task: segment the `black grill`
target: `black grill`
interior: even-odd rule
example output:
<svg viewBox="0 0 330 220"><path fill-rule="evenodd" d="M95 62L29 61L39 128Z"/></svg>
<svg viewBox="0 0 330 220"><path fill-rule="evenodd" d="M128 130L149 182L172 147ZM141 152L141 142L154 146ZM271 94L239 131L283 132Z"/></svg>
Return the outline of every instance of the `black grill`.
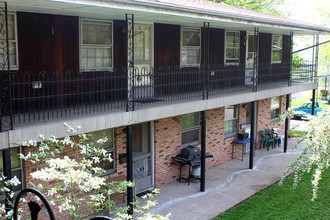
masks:
<svg viewBox="0 0 330 220"><path fill-rule="evenodd" d="M201 153L198 147L189 145L191 146L189 146L182 148L180 152L177 156L173 157L173 159L182 163L185 163L190 165L194 167L199 166L200 166L201 162Z"/></svg>

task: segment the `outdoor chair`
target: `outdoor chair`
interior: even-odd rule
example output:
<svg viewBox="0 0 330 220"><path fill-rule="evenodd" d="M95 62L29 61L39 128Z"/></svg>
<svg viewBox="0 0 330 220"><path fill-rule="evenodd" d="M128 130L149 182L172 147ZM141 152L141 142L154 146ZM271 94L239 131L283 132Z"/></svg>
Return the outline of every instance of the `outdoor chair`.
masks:
<svg viewBox="0 0 330 220"><path fill-rule="evenodd" d="M259 130L258 132L260 144L260 148L259 146L260 149L262 145L264 149L265 145L267 147L267 151L269 151L269 146L272 145L273 147L273 138L271 138L267 137L267 136L263 130Z"/></svg>
<svg viewBox="0 0 330 220"><path fill-rule="evenodd" d="M277 133L277 129L275 130L276 129L272 129L273 138L274 144L274 148L276 148L276 144L279 148L281 143L281 138L279 134Z"/></svg>
<svg viewBox="0 0 330 220"><path fill-rule="evenodd" d="M269 150L270 143L272 145L272 149L274 148L275 142L274 134L272 133L270 129L265 129L265 134L267 141L268 139L269 145L267 146L267 150Z"/></svg>

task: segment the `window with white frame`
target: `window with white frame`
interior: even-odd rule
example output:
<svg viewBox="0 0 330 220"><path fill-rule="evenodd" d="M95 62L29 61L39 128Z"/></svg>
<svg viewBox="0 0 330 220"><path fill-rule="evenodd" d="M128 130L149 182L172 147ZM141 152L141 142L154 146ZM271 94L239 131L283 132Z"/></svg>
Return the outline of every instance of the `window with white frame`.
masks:
<svg viewBox="0 0 330 220"><path fill-rule="evenodd" d="M113 34L112 27L112 22L108 21L92 20L86 19L82 19L81 22L81 69L94 69L98 70L105 69L111 69L113 66L113 47L112 32Z"/></svg>
<svg viewBox="0 0 330 220"><path fill-rule="evenodd" d="M114 145L114 129L107 129L105 130L95 131L87 134L90 136L90 144L92 145L96 145L95 147L103 148L103 149L107 151L107 153L110 153L113 160L112 162L108 161L103 161L101 160L99 164L96 165L102 168L108 173L112 172L115 168L114 163L115 165ZM107 138L107 141L103 143L95 143L100 139L104 139L102 138Z"/></svg>
<svg viewBox="0 0 330 220"><path fill-rule="evenodd" d="M237 105L232 105L230 106L226 106L225 109L225 119L224 117L225 124L224 135L227 136L231 136L232 134L236 134L237 130L238 118L238 109Z"/></svg>
<svg viewBox="0 0 330 220"><path fill-rule="evenodd" d="M199 142L199 114L197 113L190 113L192 114L187 114L182 116L182 145L195 144Z"/></svg>
<svg viewBox="0 0 330 220"><path fill-rule="evenodd" d="M240 32L234 31L228 31L226 32L225 43L225 64L239 64L240 60Z"/></svg>
<svg viewBox="0 0 330 220"><path fill-rule="evenodd" d="M272 38L272 63L278 63L282 62L282 35L273 35Z"/></svg>
<svg viewBox="0 0 330 220"><path fill-rule="evenodd" d="M20 148L13 148L10 150L11 168L11 173L12 177L16 176L19 180L21 183L21 184L17 185L18 186L13 186L13 192L17 192L21 190L22 188L22 172L21 160L19 156L20 152ZM3 172L3 155L1 151L0 152L0 172ZM1 180L1 186L3 186L3 182Z"/></svg>
<svg viewBox="0 0 330 220"><path fill-rule="evenodd" d="M8 44L9 52L9 56L10 68L13 69L18 69L18 55L17 36L16 15L17 14L12 13L8 13L8 38L9 46ZM0 63L6 63L7 66L7 49L3 47L0 47ZM6 40L6 32L1 30L0 35L0 40L5 42ZM5 17L3 13L1 16L0 14L0 21L3 25L5 21Z"/></svg>
<svg viewBox="0 0 330 220"><path fill-rule="evenodd" d="M277 118L280 113L280 97L274 97L272 98L271 99L271 119L273 119Z"/></svg>
<svg viewBox="0 0 330 220"><path fill-rule="evenodd" d="M201 40L201 31L200 29L186 28L182 28L181 31L181 65L184 66L196 66L200 65L200 60Z"/></svg>

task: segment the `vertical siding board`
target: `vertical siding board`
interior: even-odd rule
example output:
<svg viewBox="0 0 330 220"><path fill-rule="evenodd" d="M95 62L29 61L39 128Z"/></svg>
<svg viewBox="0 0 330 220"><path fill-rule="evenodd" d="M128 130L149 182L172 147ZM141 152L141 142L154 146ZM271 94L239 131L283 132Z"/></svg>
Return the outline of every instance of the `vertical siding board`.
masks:
<svg viewBox="0 0 330 220"><path fill-rule="evenodd" d="M62 63L64 71L68 71L70 70L76 72L80 71L79 70L79 63L80 59L79 52L79 19L78 17L66 16L61 16L61 27L62 31L63 57Z"/></svg>
<svg viewBox="0 0 330 220"><path fill-rule="evenodd" d="M259 62L258 81L259 83L268 82L269 80L270 69L269 66L271 62L271 34L265 33L260 33L259 36Z"/></svg>
<svg viewBox="0 0 330 220"><path fill-rule="evenodd" d="M114 68L120 72L122 72L122 68L126 68L127 64L127 38L126 34L127 28L126 21L122 20L115 20L113 23L113 41L114 53L113 51Z"/></svg>
<svg viewBox="0 0 330 220"><path fill-rule="evenodd" d="M240 64L244 66L246 61L246 40L247 34L246 36L246 31L240 31Z"/></svg>
<svg viewBox="0 0 330 220"><path fill-rule="evenodd" d="M52 28L54 23L53 16L49 15L45 15L19 12L17 14L18 38L19 57L20 69L21 73L29 71L36 73L43 71L49 72L54 70L55 65L54 55L55 57L55 49L54 38L52 34Z"/></svg>
<svg viewBox="0 0 330 220"><path fill-rule="evenodd" d="M154 55L154 61L155 67L163 67L170 66L172 67L180 65L180 26L176 25L161 24L155 23L154 28Z"/></svg>
<svg viewBox="0 0 330 220"><path fill-rule="evenodd" d="M224 63L224 37L225 33L224 29L220 29L210 28L210 50L209 48L210 54L210 65L217 66L223 65Z"/></svg>
<svg viewBox="0 0 330 220"><path fill-rule="evenodd" d="M283 35L283 49L282 54L283 52L282 59L283 63L288 63L290 62L291 50L291 36L289 35Z"/></svg>

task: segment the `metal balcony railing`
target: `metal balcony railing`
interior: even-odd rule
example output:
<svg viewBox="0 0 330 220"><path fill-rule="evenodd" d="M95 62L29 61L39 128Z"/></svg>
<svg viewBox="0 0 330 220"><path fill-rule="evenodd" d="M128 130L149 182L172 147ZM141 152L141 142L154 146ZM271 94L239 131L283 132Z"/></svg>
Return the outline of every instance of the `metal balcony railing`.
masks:
<svg viewBox="0 0 330 220"><path fill-rule="evenodd" d="M256 69L246 67L241 65L229 66L208 66L207 71L204 66L196 67L153 67L135 68L133 76L129 77L126 69L118 70L87 71L45 72L10 72L10 83L4 83L9 86L1 86L1 127L3 131L12 124L34 123L56 119L112 111L132 111L143 106L176 101L182 101L192 99L206 99L234 92L253 92L259 89L273 88L280 85L289 86L293 83L311 82L313 79L314 65L305 63L294 67L286 64L262 64ZM7 79L0 78L1 83Z"/></svg>

